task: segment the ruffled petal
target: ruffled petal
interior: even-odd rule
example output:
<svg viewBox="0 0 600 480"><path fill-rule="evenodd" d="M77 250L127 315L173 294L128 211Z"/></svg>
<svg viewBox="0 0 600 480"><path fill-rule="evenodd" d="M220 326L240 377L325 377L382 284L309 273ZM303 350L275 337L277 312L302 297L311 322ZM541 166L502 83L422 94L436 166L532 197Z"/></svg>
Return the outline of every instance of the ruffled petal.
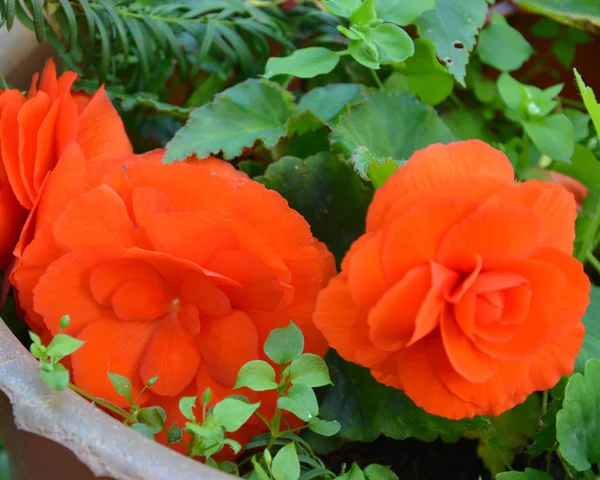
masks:
<svg viewBox="0 0 600 480"><path fill-rule="evenodd" d="M525 206L537 214L541 220L542 233L540 246L549 247L554 247L570 255L573 250L573 243L575 236L574 226L577 215L574 196L562 187L548 182L530 180L524 183L516 184L488 200L490 204L504 205Z"/></svg>
<svg viewBox="0 0 600 480"><path fill-rule="evenodd" d="M145 384L152 376L158 376L158 380L150 389L157 394L167 396L177 396L194 380L201 360L199 349L191 335L181 326L177 313L172 313L162 320L152 336L142 360L140 372L142 380Z"/></svg>
<svg viewBox="0 0 600 480"><path fill-rule="evenodd" d="M96 92L81 113L79 119L79 128L78 141L86 158L88 168L91 169L109 159L132 153L133 150L122 121L118 113L110 101L103 86Z"/></svg>
<svg viewBox="0 0 600 480"><path fill-rule="evenodd" d="M474 256L479 255L483 261L483 268L487 270L504 261L525 258L529 256L540 246L542 226L539 216L526 208L518 206L490 205L484 205L474 213L452 227L441 241L436 257L438 262L456 271L468 272L472 270Z"/></svg>
<svg viewBox="0 0 600 480"><path fill-rule="evenodd" d="M115 373L127 377L132 385L134 399L144 386L140 373L140 366L146 352L148 344L156 328L157 324L151 321L143 322L124 322L111 317L106 317L97 319L85 327L76 337L86 343L81 348L71 355L74 378L74 383L92 395L122 406L128 405L128 401L118 394L109 379L107 372Z"/></svg>
<svg viewBox="0 0 600 480"><path fill-rule="evenodd" d="M408 195L420 195L419 192L429 190L428 194L439 189L449 189L460 184L464 187L480 184L488 186L488 181L473 181L472 177L491 177L495 179L490 181L490 193L494 191L499 183L510 187L514 180L513 168L507 157L501 152L478 140L468 140L447 145L433 144L415 153L401 169L386 181L385 185L376 192L367 217L367 231L381 229L390 208L399 200ZM396 204L394 208L401 211L406 208Z"/></svg>
<svg viewBox="0 0 600 480"><path fill-rule="evenodd" d="M252 322L246 314L240 311L234 311L226 316L203 319L200 332L198 337L198 341L202 355L202 361L206 367L211 377L227 388L232 388L235 384L239 369L247 362L258 358L259 352L258 335Z"/></svg>
<svg viewBox="0 0 600 480"><path fill-rule="evenodd" d="M342 273L333 278L326 288L322 290L319 295L313 317L314 323L323 334L329 343L341 356L347 360L367 366L377 364L389 357L389 353L379 351L370 340L366 314L361 312L353 300L345 274Z"/></svg>

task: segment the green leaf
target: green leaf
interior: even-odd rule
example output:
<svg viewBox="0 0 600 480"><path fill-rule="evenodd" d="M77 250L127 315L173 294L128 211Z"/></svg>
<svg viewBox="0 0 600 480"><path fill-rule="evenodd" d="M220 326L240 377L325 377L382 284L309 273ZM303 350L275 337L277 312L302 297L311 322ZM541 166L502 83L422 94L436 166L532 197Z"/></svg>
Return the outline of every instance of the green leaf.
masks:
<svg viewBox="0 0 600 480"><path fill-rule="evenodd" d="M179 409L182 415L188 420L192 422L196 422L196 418L193 412L193 410L196 406L197 397L195 396L193 397L182 397L179 402Z"/></svg>
<svg viewBox="0 0 600 480"><path fill-rule="evenodd" d="M391 157L385 158L377 157L370 152L366 147L361 146L356 149L348 160L348 164L352 166L362 179L372 182L375 188L381 187L389 177L398 170L405 160L394 161Z"/></svg>
<svg viewBox="0 0 600 480"><path fill-rule="evenodd" d="M527 121L523 122L524 129L533 142L540 151L553 159L567 161L571 158L574 150L574 136L573 125L564 114L555 114L541 119L537 121Z"/></svg>
<svg viewBox="0 0 600 480"><path fill-rule="evenodd" d="M364 474L368 480L399 480L398 476L388 467L376 464L372 464L367 466L364 470Z"/></svg>
<svg viewBox="0 0 600 480"><path fill-rule="evenodd" d="M322 0L323 4L327 10L335 15L342 17L347 18L351 17L355 10L356 10L361 6L362 0Z"/></svg>
<svg viewBox="0 0 600 480"><path fill-rule="evenodd" d="M561 29L557 23L547 18L542 18L534 24L531 28L531 32L536 36L540 38L549 39L557 37L559 34Z"/></svg>
<svg viewBox="0 0 600 480"><path fill-rule="evenodd" d="M576 52L576 44L568 40L562 39L557 39L552 45L551 49L554 54L556 58L565 68L570 68L574 60Z"/></svg>
<svg viewBox="0 0 600 480"><path fill-rule="evenodd" d="M270 476L259 463L256 459L256 456L252 456L251 459L252 464L254 468L253 474L257 476L259 480L271 480Z"/></svg>
<svg viewBox="0 0 600 480"><path fill-rule="evenodd" d="M507 472L501 473L496 476L496 480L553 480L553 477L546 473L545 472L529 468L526 468L524 472Z"/></svg>
<svg viewBox="0 0 600 480"><path fill-rule="evenodd" d="M462 108L451 111L442 117L444 122L458 139L464 140L473 139L478 139L490 143L494 140L486 126L485 119L479 110L471 110Z"/></svg>
<svg viewBox="0 0 600 480"><path fill-rule="evenodd" d="M519 69L535 52L531 46L519 31L510 26L502 15L495 13L492 16L491 22L480 34L477 46L477 53L482 62L495 68L502 71L511 71Z"/></svg>
<svg viewBox="0 0 600 480"><path fill-rule="evenodd" d="M234 440L226 438L223 443L226 445L230 446L233 451L234 455L237 455L242 449L242 445L238 442Z"/></svg>
<svg viewBox="0 0 600 480"><path fill-rule="evenodd" d="M497 85L498 91L502 99L507 106L514 111L518 111L523 101L524 93L522 84L508 74L504 73L498 78Z"/></svg>
<svg viewBox="0 0 600 480"><path fill-rule="evenodd" d="M293 442L288 444L278 451L273 460L271 470L274 480L297 480L300 476L300 464L296 450L295 444Z"/></svg>
<svg viewBox="0 0 600 480"><path fill-rule="evenodd" d="M306 111L296 114L288 119L286 126L286 132L288 137L291 137L295 135L300 136L305 134L308 132L319 130L325 126L324 122L308 109Z"/></svg>
<svg viewBox="0 0 600 480"><path fill-rule="evenodd" d="M113 387L118 394L128 400L130 404L133 402L132 397L132 387L131 383L127 377L111 372L106 372Z"/></svg>
<svg viewBox="0 0 600 480"><path fill-rule="evenodd" d="M453 141L453 136L448 128L440 119L434 109L420 102L407 93L389 93L377 92L368 96L365 103L351 110L348 114L341 118L339 124L331 135L332 147L343 155L347 161L359 146L366 147L374 156L386 158L390 157L397 161L408 158L416 151L436 142L447 143Z"/></svg>
<svg viewBox="0 0 600 480"><path fill-rule="evenodd" d="M305 385L311 387L320 387L326 385L331 384L328 368L324 360L318 355L308 353L300 356L291 363L289 373L292 384L297 385Z"/></svg>
<svg viewBox="0 0 600 480"><path fill-rule="evenodd" d="M179 442L183 437L183 432L181 428L176 424L174 424L168 429L167 434L167 445L171 445L171 444Z"/></svg>
<svg viewBox="0 0 600 480"><path fill-rule="evenodd" d="M326 358L335 385L326 389L320 403L320 418L329 420L338 419L342 426L339 436L346 441L372 442L382 434L397 440L413 437L419 440L430 442L441 436L444 441L458 441L466 431L489 429L489 420L485 417L455 421L431 415L419 408L401 391L384 385L376 381L367 369L343 360L331 349Z"/></svg>
<svg viewBox="0 0 600 480"><path fill-rule="evenodd" d="M584 373L585 365L589 359L600 359L600 287L592 285L590 296L590 302L582 321L586 329L583 345L575 361L575 372Z"/></svg>
<svg viewBox="0 0 600 480"><path fill-rule="evenodd" d="M580 144L575 144L573 155L568 162L553 162L550 166L551 169L565 174L578 180L591 189L600 187L600 162L591 151Z"/></svg>
<svg viewBox="0 0 600 480"><path fill-rule="evenodd" d="M588 254L593 251L597 243L596 238L600 225L600 188L593 188L589 193L582 203L582 209L577 218L575 227L576 235L573 256L581 262L585 262Z"/></svg>
<svg viewBox="0 0 600 480"><path fill-rule="evenodd" d="M68 335L58 333L51 341L47 348L47 355L57 361L71 354L83 346L85 342L72 337Z"/></svg>
<svg viewBox="0 0 600 480"><path fill-rule="evenodd" d="M155 432L150 428L146 425L141 423L135 423L131 425L131 429L135 431L152 440L154 440L155 439L154 434L155 436Z"/></svg>
<svg viewBox="0 0 600 480"><path fill-rule="evenodd" d="M40 337L38 335L31 331L29 331L29 336L33 343L34 344L38 346L42 346L42 342Z"/></svg>
<svg viewBox="0 0 600 480"><path fill-rule="evenodd" d="M43 381L52 389L57 391L61 391L67 388L69 383L70 375L68 370L60 363L54 364L47 364L51 367L47 370L43 368L40 371L40 375Z"/></svg>
<svg viewBox="0 0 600 480"><path fill-rule="evenodd" d="M67 328L71 322L71 319L69 315L65 315L60 319L59 324L60 330L63 330Z"/></svg>
<svg viewBox="0 0 600 480"><path fill-rule="evenodd" d="M297 110L298 113L310 111L325 123L330 126L334 126L337 122L341 113L350 106L359 104L364 101L364 92L362 86L357 84L331 84L324 87L315 88L311 90L302 97L298 103Z"/></svg>
<svg viewBox="0 0 600 480"><path fill-rule="evenodd" d="M303 160L291 157L285 157L267 167L264 178L260 179L266 186L279 192L289 203L290 207L299 212L311 226L312 233L327 245L339 262L350 246L364 231L365 216L372 194L350 167L330 153L322 153Z"/></svg>
<svg viewBox="0 0 600 480"><path fill-rule="evenodd" d="M245 387L247 387L254 391L262 391L273 390L277 388L276 377L275 371L271 365L261 359L248 362L242 366L238 373L236 382L234 389Z"/></svg>
<svg viewBox="0 0 600 480"><path fill-rule="evenodd" d="M292 385L283 397L280 397L277 402L278 408L289 411L305 422L308 422L319 414L319 407L316 396L312 388L305 385Z"/></svg>
<svg viewBox="0 0 600 480"><path fill-rule="evenodd" d="M584 471L590 469L592 464L600 461L600 410L598 406L600 402L600 359L591 359L585 365L584 374L576 373L572 375L567 384L563 408L558 412L556 422L559 450L564 459L578 471Z"/></svg>
<svg viewBox="0 0 600 480"><path fill-rule="evenodd" d="M265 171L265 166L257 162L250 160L245 160L238 163L239 170L247 174L251 178L264 175Z"/></svg>
<svg viewBox="0 0 600 480"><path fill-rule="evenodd" d="M356 462L353 462L349 471L340 476L337 477L337 480L365 480L365 477L362 471Z"/></svg>
<svg viewBox="0 0 600 480"><path fill-rule="evenodd" d="M213 102L194 110L186 124L167 145L167 152L162 163L172 163L177 160L182 161L189 156L195 154L200 158L222 152L225 159L231 159L239 155L245 147L251 147L258 139L268 148L272 148L286 132L286 121L294 112L294 106L291 94L278 85L266 80L251 79L227 90L218 95Z"/></svg>
<svg viewBox="0 0 600 480"><path fill-rule="evenodd" d="M389 23L384 23L368 30L365 34L366 39L372 43L377 48L378 56L378 61L383 65L403 61L414 54L415 51L413 41L409 35L399 26Z"/></svg>
<svg viewBox="0 0 600 480"><path fill-rule="evenodd" d="M362 0L362 5L358 9L354 11L350 19L352 24L362 25L366 25L377 19L377 15L375 7L375 0Z"/></svg>
<svg viewBox="0 0 600 480"><path fill-rule="evenodd" d="M301 331L291 320L287 327L277 328L271 331L266 340L264 346L264 352L274 363L282 366L287 364L300 356L304 349L304 337Z"/></svg>
<svg viewBox="0 0 600 480"><path fill-rule="evenodd" d="M582 27L590 26L600 27L600 10L598 6L597 0L514 0L520 7L531 12L546 16L562 23L573 26Z"/></svg>
<svg viewBox="0 0 600 480"><path fill-rule="evenodd" d="M415 51L414 55L407 59L404 67L401 71L408 79L408 84L410 91L414 92L421 100L430 105L437 105L447 98L452 93L454 86L454 82L453 78L444 67L440 64L435 55L435 47L430 41L422 39L418 39L414 41Z"/></svg>
<svg viewBox="0 0 600 480"><path fill-rule="evenodd" d="M204 405L205 405L209 404L212 398L212 392L210 388L206 388L202 395L201 400Z"/></svg>
<svg viewBox="0 0 600 480"><path fill-rule="evenodd" d="M140 409L137 414L137 418L138 422L145 425L155 434L161 431L165 428L166 413L163 408L157 406L153 406Z"/></svg>
<svg viewBox="0 0 600 480"><path fill-rule="evenodd" d="M569 377L563 377L559 382L550 392L551 402L546 412L542 418L543 427L533 435L533 442L527 451L531 457L537 457L541 455L545 452L552 452L556 450L556 414L562 407L565 388Z"/></svg>
<svg viewBox="0 0 600 480"><path fill-rule="evenodd" d="M400 2L397 0L375 0L375 7L379 18L384 21L394 23L403 26L412 24L424 11L432 10L435 6L435 0L404 0Z"/></svg>
<svg viewBox="0 0 600 480"><path fill-rule="evenodd" d="M424 12L416 21L420 37L431 41L436 47L437 55L460 84L464 86L466 68L469 58L469 52L473 49L478 31L484 23L488 7L487 0L463 0L459 2L455 0L436 0L435 9Z"/></svg>
<svg viewBox="0 0 600 480"><path fill-rule="evenodd" d="M273 57L269 58L266 65L264 77L269 78L283 74L295 76L301 78L310 78L331 72L335 68L339 62L340 56L336 53L326 48L320 47L307 47L309 48L300 49L286 57Z"/></svg>
<svg viewBox="0 0 600 480"><path fill-rule="evenodd" d="M577 70L574 70L574 72L579 90L584 101L585 106L591 117L597 133L600 135L600 105L597 101L594 93L591 88L586 86Z"/></svg>
<svg viewBox="0 0 600 480"><path fill-rule="evenodd" d="M564 108L562 112L569 119L573 125L574 132L575 134L574 139L576 143L585 139L589 136L589 125L591 117L587 114L576 109Z"/></svg>
<svg viewBox="0 0 600 480"><path fill-rule="evenodd" d="M109 96L114 99L121 100L121 108L125 111L131 111L139 107L149 108L158 113L163 114L182 119L187 119L192 111L192 109L181 107L158 101L153 97L143 93L131 95L109 92Z"/></svg>
<svg viewBox="0 0 600 480"><path fill-rule="evenodd" d="M331 421L323 420L319 418L313 418L308 424L308 429L322 436L329 437L337 434L341 430L341 425L335 420Z"/></svg>
<svg viewBox="0 0 600 480"><path fill-rule="evenodd" d="M357 40L351 40L348 49L351 55L357 62L366 67L373 70L376 70L380 68L379 55L378 49L373 43L368 41L365 39L361 39Z"/></svg>
<svg viewBox="0 0 600 480"><path fill-rule="evenodd" d="M480 440L477 452L478 456L483 460L484 464L494 477L513 463L516 452L521 451L527 444L539 426L540 417L541 413L539 395L533 394L524 402L498 416L491 417L492 432L488 435L480 435Z"/></svg>
<svg viewBox="0 0 600 480"><path fill-rule="evenodd" d="M216 404L213 409L213 419L220 425L222 425L227 432L234 432L243 426L259 407L261 402L250 404L234 398L225 398L225 399Z"/></svg>

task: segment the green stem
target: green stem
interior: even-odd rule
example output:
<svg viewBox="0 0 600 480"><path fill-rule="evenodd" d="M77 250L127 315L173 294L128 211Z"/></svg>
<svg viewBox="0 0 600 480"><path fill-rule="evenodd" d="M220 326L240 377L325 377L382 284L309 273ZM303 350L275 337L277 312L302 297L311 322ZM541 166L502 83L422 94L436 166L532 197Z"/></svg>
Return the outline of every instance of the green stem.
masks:
<svg viewBox="0 0 600 480"><path fill-rule="evenodd" d="M544 390L542 396L542 408L541 412L542 416L547 412L548 402L549 394L548 390Z"/></svg>
<svg viewBox="0 0 600 480"><path fill-rule="evenodd" d="M266 448L266 449L270 450L273 446L275 442L278 438L280 434L280 427L282 415L282 410L278 408L275 416L273 420L273 425L271 425L271 438Z"/></svg>
<svg viewBox="0 0 600 480"><path fill-rule="evenodd" d="M583 110L583 111L587 111L587 110L583 102L577 101L564 97L559 97L560 102L565 105L574 107Z"/></svg>
<svg viewBox="0 0 600 480"><path fill-rule="evenodd" d="M271 427L271 426L268 421L263 415L258 412L255 412L255 414L269 429L270 431Z"/></svg>
<svg viewBox="0 0 600 480"><path fill-rule="evenodd" d="M562 466L565 472L567 478L572 479L574 478L571 469L567 463L565 461L561 455L560 452L556 451L557 455Z"/></svg>
<svg viewBox="0 0 600 480"><path fill-rule="evenodd" d="M123 409L107 401L94 397L75 385L69 382L69 388L80 395L96 404L101 406L106 409L122 417L126 420L130 417L130 413Z"/></svg>
<svg viewBox="0 0 600 480"><path fill-rule="evenodd" d="M583 472L584 478L587 480L596 480L597 477L596 476L591 469L590 469Z"/></svg>
<svg viewBox="0 0 600 480"><path fill-rule="evenodd" d="M309 426L307 424L300 427L290 429L282 431L279 434L280 436L288 433L295 433L300 431L303 430Z"/></svg>
<svg viewBox="0 0 600 480"><path fill-rule="evenodd" d="M454 104L460 108L464 108L464 104L460 99L455 93L452 93L449 97L449 98Z"/></svg>
<svg viewBox="0 0 600 480"><path fill-rule="evenodd" d="M378 74L375 70L371 69L370 70L375 81L381 91L385 91L385 88Z"/></svg>
<svg viewBox="0 0 600 480"><path fill-rule="evenodd" d="M599 274L600 272L600 262L594 255L591 251L586 254L586 259L594 268Z"/></svg>

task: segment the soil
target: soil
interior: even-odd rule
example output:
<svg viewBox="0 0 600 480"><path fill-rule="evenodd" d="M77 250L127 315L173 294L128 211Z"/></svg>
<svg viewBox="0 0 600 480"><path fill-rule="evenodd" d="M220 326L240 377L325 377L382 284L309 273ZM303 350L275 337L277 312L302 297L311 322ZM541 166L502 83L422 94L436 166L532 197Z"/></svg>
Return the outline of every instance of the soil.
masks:
<svg viewBox="0 0 600 480"><path fill-rule="evenodd" d="M476 457L477 441L465 439L453 444L446 444L439 440L431 443L424 443L420 441L411 439L400 441L381 436L375 442L367 443L354 442L346 444L340 449L323 456L323 460L329 469L335 472L340 472L343 464L348 466L355 461L363 468L369 464L375 463L391 467L394 472L402 479L421 480L437 480L441 479L462 480L473 480L490 478L480 458Z"/></svg>

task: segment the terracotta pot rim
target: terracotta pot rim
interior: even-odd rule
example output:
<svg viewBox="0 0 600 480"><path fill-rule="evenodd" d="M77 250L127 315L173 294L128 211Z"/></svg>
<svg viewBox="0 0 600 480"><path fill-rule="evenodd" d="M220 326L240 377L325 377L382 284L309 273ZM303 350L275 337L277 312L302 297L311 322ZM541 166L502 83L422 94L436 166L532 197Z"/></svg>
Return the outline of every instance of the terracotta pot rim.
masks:
<svg viewBox="0 0 600 480"><path fill-rule="evenodd" d="M6 394L12 404L16 428L51 440L67 448L97 476L121 479L170 480L174 478L187 479L228 480L232 477L182 455L142 436L103 412L69 389L61 392L54 392L41 380L37 363L0 318L0 390Z"/></svg>

